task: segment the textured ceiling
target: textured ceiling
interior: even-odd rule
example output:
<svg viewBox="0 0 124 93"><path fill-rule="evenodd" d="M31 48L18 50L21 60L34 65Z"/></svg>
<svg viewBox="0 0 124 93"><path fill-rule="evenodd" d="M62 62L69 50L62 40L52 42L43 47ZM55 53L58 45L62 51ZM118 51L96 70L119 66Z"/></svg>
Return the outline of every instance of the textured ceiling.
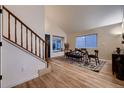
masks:
<svg viewBox="0 0 124 93"><path fill-rule="evenodd" d="M99 27L119 23L122 21L122 6L106 5L107 6L99 5L100 6L96 5L62 5L64 6L60 5L56 6L52 5L53 6L45 6L45 15L48 19L52 20L52 22L56 24L62 28L65 32L70 33L70 32L83 31Z"/></svg>

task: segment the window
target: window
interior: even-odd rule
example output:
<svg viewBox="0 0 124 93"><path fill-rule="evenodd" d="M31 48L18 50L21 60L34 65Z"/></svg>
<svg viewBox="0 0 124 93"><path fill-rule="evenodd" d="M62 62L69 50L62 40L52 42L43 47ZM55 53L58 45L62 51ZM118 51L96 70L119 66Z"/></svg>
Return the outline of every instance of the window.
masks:
<svg viewBox="0 0 124 93"><path fill-rule="evenodd" d="M62 51L64 45L63 42L64 38L59 36L53 36L52 42L53 52L58 52Z"/></svg>
<svg viewBox="0 0 124 93"><path fill-rule="evenodd" d="M76 48L96 48L97 46L97 35L95 34L91 34L93 35L88 35L80 36L76 37Z"/></svg>

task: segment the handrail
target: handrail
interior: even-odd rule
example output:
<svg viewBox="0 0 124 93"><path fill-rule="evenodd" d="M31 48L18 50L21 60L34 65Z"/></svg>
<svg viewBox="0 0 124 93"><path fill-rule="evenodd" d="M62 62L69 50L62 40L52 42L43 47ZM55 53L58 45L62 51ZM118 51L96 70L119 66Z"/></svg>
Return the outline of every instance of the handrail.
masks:
<svg viewBox="0 0 124 93"><path fill-rule="evenodd" d="M44 43L46 41L44 40L38 35L28 26L16 16L4 6L3 5L3 9L4 9L8 12L14 17L27 28L34 34L40 38Z"/></svg>
<svg viewBox="0 0 124 93"><path fill-rule="evenodd" d="M48 46L47 42L43 39L37 34L28 26L15 15L9 10L4 6L3 5L3 9L9 14L7 15L8 21L8 36L4 35L4 31L3 33L3 37L13 43L26 50L32 54L42 59L47 61L47 68L48 66L48 55L47 57L48 53ZM15 22L14 28L15 28L14 32L14 36L11 34L11 27L13 27L9 24L11 24L11 15L14 19L14 24ZM20 45L18 41L18 37L17 33L19 33L18 29L20 29L21 33L20 31L20 35L21 39L20 38L21 43ZM26 28L25 33L26 39L25 37L26 41L25 39L26 42L24 42L24 31L23 27L24 27ZM19 22L21 27L20 28L18 27L17 29L17 22ZM10 38L12 37L15 37L15 40L14 41ZM45 53L43 50L45 50L46 47L46 56L44 53ZM30 38L30 44L29 41L29 36ZM30 45L31 46L30 48L32 49L29 49L29 47ZM42 52L41 52L41 48L42 48L42 50L43 48ZM26 47L23 45L26 44ZM30 31L30 35L29 33ZM34 48L33 46L34 44ZM33 37L34 35L34 38ZM33 41L34 40L34 43Z"/></svg>

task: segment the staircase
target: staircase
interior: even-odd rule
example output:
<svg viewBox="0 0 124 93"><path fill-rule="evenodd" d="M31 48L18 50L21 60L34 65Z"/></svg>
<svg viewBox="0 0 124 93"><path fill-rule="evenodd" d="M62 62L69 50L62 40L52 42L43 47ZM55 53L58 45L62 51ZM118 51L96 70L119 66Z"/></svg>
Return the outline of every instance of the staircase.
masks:
<svg viewBox="0 0 124 93"><path fill-rule="evenodd" d="M8 42L15 46L23 51L24 51L36 58L39 58L37 59L44 61L42 62L46 62L48 68L49 61L48 63L48 57L47 55L48 51L48 47L47 42L43 39L28 26L21 20L9 10L4 6L3 7L3 12L6 13L6 16L4 14L3 16L2 20L3 19L2 23L3 25L5 24L4 17L8 17L7 18L7 29L5 30L3 30L2 34L4 39ZM46 48L46 52L45 50Z"/></svg>

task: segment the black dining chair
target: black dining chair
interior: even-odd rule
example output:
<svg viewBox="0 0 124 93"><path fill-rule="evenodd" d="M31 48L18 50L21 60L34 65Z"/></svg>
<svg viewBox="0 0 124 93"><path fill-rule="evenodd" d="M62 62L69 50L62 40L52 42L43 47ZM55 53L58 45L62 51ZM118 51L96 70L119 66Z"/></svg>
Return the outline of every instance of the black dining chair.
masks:
<svg viewBox="0 0 124 93"><path fill-rule="evenodd" d="M99 63L100 65L98 54L99 51L98 50L94 50L95 54L88 54L89 62L91 62L91 59L95 59L96 65Z"/></svg>

